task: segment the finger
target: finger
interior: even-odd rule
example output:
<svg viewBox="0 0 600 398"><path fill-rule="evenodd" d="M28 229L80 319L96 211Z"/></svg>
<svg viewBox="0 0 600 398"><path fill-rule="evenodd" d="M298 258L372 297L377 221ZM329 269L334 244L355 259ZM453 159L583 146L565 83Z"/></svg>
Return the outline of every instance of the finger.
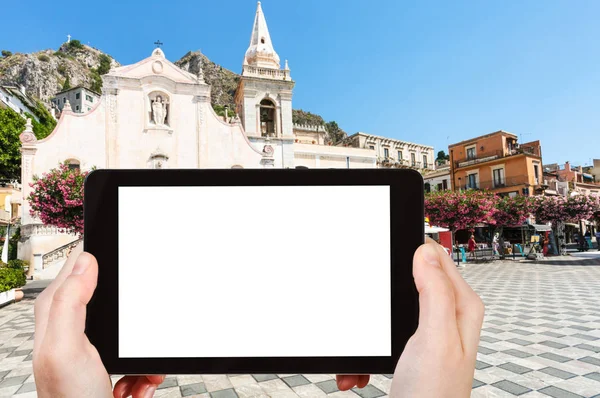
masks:
<svg viewBox="0 0 600 398"><path fill-rule="evenodd" d="M47 326L48 316L54 293L60 286L71 272L71 271L76 260L83 250L83 244L81 243L75 247L55 279L37 298L35 302L34 315L35 317L34 352L38 352L39 346L44 337Z"/></svg>
<svg viewBox="0 0 600 398"><path fill-rule="evenodd" d="M134 385L132 391L132 398L149 398L153 397L156 390L158 386L157 384L151 384L148 378L142 376L138 378L138 379Z"/></svg>
<svg viewBox="0 0 600 398"><path fill-rule="evenodd" d="M359 375L358 378L357 387L360 388L364 388L369 383L370 379L370 375Z"/></svg>
<svg viewBox="0 0 600 398"><path fill-rule="evenodd" d="M476 357L484 314L484 306L482 301L476 293L461 276L452 259L448 257L442 247L436 244L436 248L443 268L451 282L454 291L457 323L463 344L465 354L472 358Z"/></svg>
<svg viewBox="0 0 600 398"><path fill-rule="evenodd" d="M82 253L77 259L71 273L53 295L44 342L57 349L80 350L80 345L88 341L84 334L86 313L86 306L91 298L96 287L98 272L98 265L96 259L88 253Z"/></svg>
<svg viewBox="0 0 600 398"><path fill-rule="evenodd" d="M419 303L420 307L419 316L419 331L425 331L429 330L445 333L449 338L458 337L454 291L450 280L442 268L436 247L433 244L429 243L420 247L416 252L413 261L413 275L415 280L415 284L419 293Z"/></svg>
<svg viewBox="0 0 600 398"><path fill-rule="evenodd" d="M130 396L132 392L133 387L137 380L138 376L125 376L118 381L115 386L113 392L113 398L125 398Z"/></svg>
<svg viewBox="0 0 600 398"><path fill-rule="evenodd" d="M339 391L346 391L352 389L357 384L359 376L357 375L336 375L336 379Z"/></svg>

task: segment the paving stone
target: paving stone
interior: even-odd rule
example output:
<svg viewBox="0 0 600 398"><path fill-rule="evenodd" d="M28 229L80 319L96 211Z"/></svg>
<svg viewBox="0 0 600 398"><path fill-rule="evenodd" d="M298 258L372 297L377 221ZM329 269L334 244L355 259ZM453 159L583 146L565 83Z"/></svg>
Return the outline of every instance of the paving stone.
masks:
<svg viewBox="0 0 600 398"><path fill-rule="evenodd" d="M161 385L159 385L158 389L161 389L174 387L178 386L177 379L173 377L168 377L170 378L165 378L165 379Z"/></svg>
<svg viewBox="0 0 600 398"><path fill-rule="evenodd" d="M478 370L482 370L490 367L493 365L488 364L488 363L477 360L476 363L475 368Z"/></svg>
<svg viewBox="0 0 600 398"><path fill-rule="evenodd" d="M356 388L352 389L352 391L360 396L360 397L365 398L373 398L382 397L386 395L385 393L373 386L369 384L365 388L361 389Z"/></svg>
<svg viewBox="0 0 600 398"><path fill-rule="evenodd" d="M489 355L497 352L497 351L481 346L478 347L478 352L484 355Z"/></svg>
<svg viewBox="0 0 600 398"><path fill-rule="evenodd" d="M211 398L238 398L238 396L234 389L228 389L226 390L222 390L210 393Z"/></svg>
<svg viewBox="0 0 600 398"><path fill-rule="evenodd" d="M12 357L27 356L32 352L31 348L30 350L24 350L14 351L7 357Z"/></svg>
<svg viewBox="0 0 600 398"><path fill-rule="evenodd" d="M538 391L544 394L554 398L586 398L582 396L553 386L548 386L550 387L546 387L539 390Z"/></svg>
<svg viewBox="0 0 600 398"><path fill-rule="evenodd" d="M577 376L578 375L551 367L547 367L545 368L539 370L539 371L552 376L560 378L566 380Z"/></svg>
<svg viewBox="0 0 600 398"><path fill-rule="evenodd" d="M304 376L300 375L293 375L295 376L283 377L281 378L288 386L293 388L294 387L310 384L310 381L305 378Z"/></svg>
<svg viewBox="0 0 600 398"><path fill-rule="evenodd" d="M565 335L549 331L547 331L540 334L556 338L560 338L565 337Z"/></svg>
<svg viewBox="0 0 600 398"><path fill-rule="evenodd" d="M472 385L472 389L474 389L481 386L485 385L487 383L484 383L476 379L473 379Z"/></svg>
<svg viewBox="0 0 600 398"><path fill-rule="evenodd" d="M577 344L579 345L575 345L574 347L585 350L591 351L596 353L600 353L600 347L587 344Z"/></svg>
<svg viewBox="0 0 600 398"><path fill-rule="evenodd" d="M491 384L491 385L502 390L518 396L526 393L532 391L532 390L528 388L512 382L505 380L504 380Z"/></svg>
<svg viewBox="0 0 600 398"><path fill-rule="evenodd" d="M339 391L338 387L337 386L337 382L334 380L328 380L326 381L321 382L314 384L318 387L324 392L328 394Z"/></svg>
<svg viewBox="0 0 600 398"><path fill-rule="evenodd" d="M562 363L567 362L572 360L573 359L563 356L552 353L543 353L538 356L551 360Z"/></svg>
<svg viewBox="0 0 600 398"><path fill-rule="evenodd" d="M205 387L204 383L196 383L192 384L188 384L183 386L180 386L181 394L184 398L185 397L193 395L206 393L207 391Z"/></svg>
<svg viewBox="0 0 600 398"><path fill-rule="evenodd" d="M506 350L502 351L503 353L514 356L520 358L527 358L533 356L533 355L526 352L521 351L514 349L508 349L510 350Z"/></svg>
<svg viewBox="0 0 600 398"><path fill-rule="evenodd" d="M1 371L0 374L0 381L7 375L10 373L10 370L6 370L8 371Z"/></svg>
<svg viewBox="0 0 600 398"><path fill-rule="evenodd" d="M481 335L480 340L483 341L490 343L495 343L500 341L502 340L489 336L482 336Z"/></svg>
<svg viewBox="0 0 600 398"><path fill-rule="evenodd" d="M558 349L562 349L570 346L552 341L544 341L537 344L543 345L554 348Z"/></svg>
<svg viewBox="0 0 600 398"><path fill-rule="evenodd" d="M585 356L587 357L580 358L579 361L588 363L594 365L599 366L600 368L600 359L598 359L593 357Z"/></svg>
<svg viewBox="0 0 600 398"><path fill-rule="evenodd" d="M506 340L506 341L523 346L525 346L532 345L533 343L529 341L521 339L515 338L511 338L513 339Z"/></svg>
<svg viewBox="0 0 600 398"><path fill-rule="evenodd" d="M509 362L498 366L498 367L512 372L518 374L524 374L532 371L532 369L512 363Z"/></svg>
<svg viewBox="0 0 600 398"><path fill-rule="evenodd" d="M593 336L577 333L578 334L573 334L572 337L576 337L577 338L586 340L590 341L594 341L600 339L598 338Z"/></svg>
<svg viewBox="0 0 600 398"><path fill-rule="evenodd" d="M482 330L487 332L499 334L499 333L503 333L505 332L504 330L492 327L487 327L489 328L483 328Z"/></svg>
<svg viewBox="0 0 600 398"><path fill-rule="evenodd" d="M276 379L279 377L277 375L273 374L252 374L253 378L258 382L268 381L271 380Z"/></svg>
<svg viewBox="0 0 600 398"><path fill-rule="evenodd" d="M17 376L4 378L0 384L0 388L8 387L22 384L26 381L25 380L30 376L28 375L24 376Z"/></svg>
<svg viewBox="0 0 600 398"><path fill-rule="evenodd" d="M570 325L569 328L584 331L589 332L595 330L592 328L586 327L579 325Z"/></svg>
<svg viewBox="0 0 600 398"><path fill-rule="evenodd" d="M30 392L36 391L36 387L35 383L24 383L17 391L15 395L22 394Z"/></svg>
<svg viewBox="0 0 600 398"><path fill-rule="evenodd" d="M592 372L594 373L590 373L583 376L593 380L600 382L600 373L596 372Z"/></svg>
<svg viewBox="0 0 600 398"><path fill-rule="evenodd" d="M519 329L513 329L515 330L510 330L510 333L513 333L525 336L529 336L533 334L532 332L527 331Z"/></svg>

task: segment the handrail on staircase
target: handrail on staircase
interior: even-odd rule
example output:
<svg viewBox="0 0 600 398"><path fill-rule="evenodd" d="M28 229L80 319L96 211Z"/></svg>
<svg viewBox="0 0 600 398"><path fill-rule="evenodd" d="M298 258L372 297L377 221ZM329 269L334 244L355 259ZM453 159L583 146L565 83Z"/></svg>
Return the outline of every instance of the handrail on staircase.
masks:
<svg viewBox="0 0 600 398"><path fill-rule="evenodd" d="M79 238L66 244L51 251L47 253L42 256L42 267L44 270L48 266L57 261L68 256L72 250L74 248L81 242L83 238Z"/></svg>

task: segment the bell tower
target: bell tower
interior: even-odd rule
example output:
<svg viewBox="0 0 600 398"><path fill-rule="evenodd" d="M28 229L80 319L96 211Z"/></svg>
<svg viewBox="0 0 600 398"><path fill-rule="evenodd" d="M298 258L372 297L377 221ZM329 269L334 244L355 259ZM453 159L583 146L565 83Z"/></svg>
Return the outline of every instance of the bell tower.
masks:
<svg viewBox="0 0 600 398"><path fill-rule="evenodd" d="M283 167L293 167L293 153L292 146L294 141L292 115L292 93L294 85L290 75L290 70L286 61L282 70L279 56L274 48L260 1L258 3L249 46L244 56L242 72L235 99L237 111L241 118L246 134L251 141L258 142L268 141L273 145L280 146L283 151Z"/></svg>

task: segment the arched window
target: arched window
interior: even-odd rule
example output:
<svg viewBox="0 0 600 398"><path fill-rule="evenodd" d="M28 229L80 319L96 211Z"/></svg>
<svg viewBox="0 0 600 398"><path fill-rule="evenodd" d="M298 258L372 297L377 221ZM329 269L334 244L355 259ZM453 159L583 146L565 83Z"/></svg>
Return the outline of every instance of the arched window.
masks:
<svg viewBox="0 0 600 398"><path fill-rule="evenodd" d="M261 136L276 136L276 122L275 124L276 116L276 106L272 101L268 99L263 99L260 104L260 116Z"/></svg>
<svg viewBox="0 0 600 398"><path fill-rule="evenodd" d="M72 170L75 169L80 169L80 163L78 160L74 159L68 159L66 162L68 166L68 168Z"/></svg>

